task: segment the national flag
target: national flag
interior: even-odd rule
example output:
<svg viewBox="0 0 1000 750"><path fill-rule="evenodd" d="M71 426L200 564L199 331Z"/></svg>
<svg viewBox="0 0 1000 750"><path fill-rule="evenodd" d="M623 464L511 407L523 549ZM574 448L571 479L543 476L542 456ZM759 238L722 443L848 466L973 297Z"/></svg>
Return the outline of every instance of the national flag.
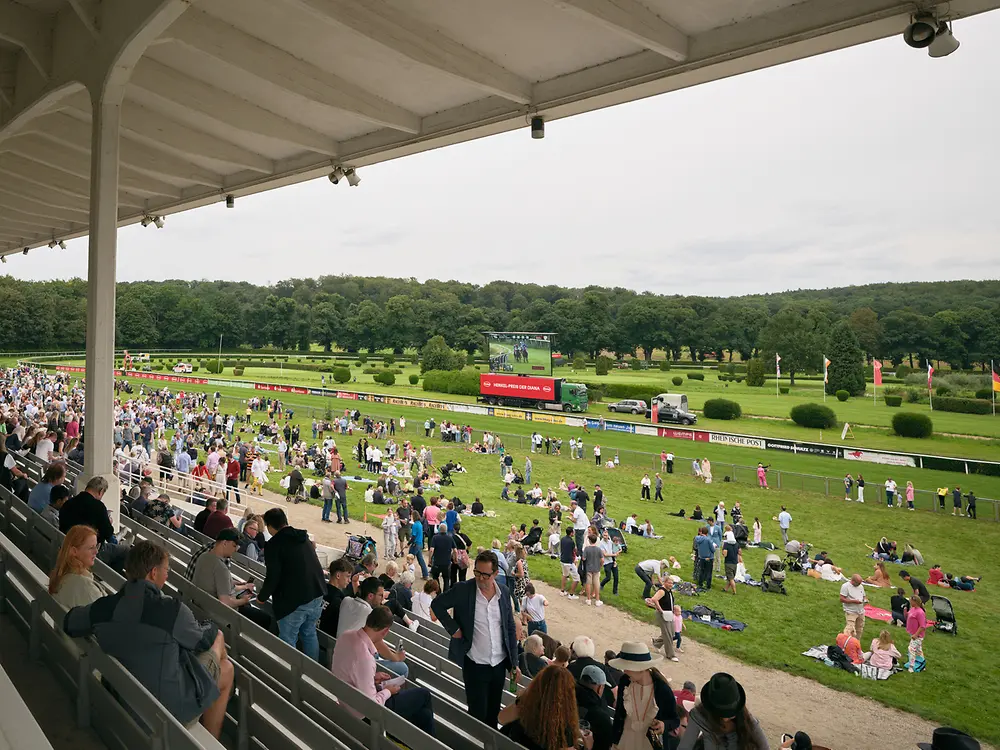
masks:
<svg viewBox="0 0 1000 750"><path fill-rule="evenodd" d="M781 372L780 369L780 365L781 357L776 353L775 357L776 363L776 377L780 377Z"/></svg>
<svg viewBox="0 0 1000 750"><path fill-rule="evenodd" d="M929 359L926 361L928 373L927 384L928 390L932 389L932 379L934 371L934 367L930 364Z"/></svg>
<svg viewBox="0 0 1000 750"><path fill-rule="evenodd" d="M994 392L1000 392L1000 374L992 370L991 366L992 383L992 387Z"/></svg>
<svg viewBox="0 0 1000 750"><path fill-rule="evenodd" d="M882 364L880 360L877 359L873 360L874 382L876 386L882 385Z"/></svg>
<svg viewBox="0 0 1000 750"><path fill-rule="evenodd" d="M828 374L828 369L832 361L824 356L824 383L827 384L829 383Z"/></svg>

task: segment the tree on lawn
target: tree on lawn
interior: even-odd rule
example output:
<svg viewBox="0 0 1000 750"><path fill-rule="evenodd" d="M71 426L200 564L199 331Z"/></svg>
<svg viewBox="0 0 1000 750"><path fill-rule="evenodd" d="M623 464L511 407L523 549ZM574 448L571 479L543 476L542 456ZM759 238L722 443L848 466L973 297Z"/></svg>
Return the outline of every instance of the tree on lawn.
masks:
<svg viewBox="0 0 1000 750"><path fill-rule="evenodd" d="M830 340L826 356L830 359L828 382L826 386L826 393L833 394L840 390L846 390L853 396L863 395L865 391L865 380L864 373L865 355L850 323L842 320L834 326L830 334Z"/></svg>
<svg viewBox="0 0 1000 750"><path fill-rule="evenodd" d="M876 312L871 307L863 307L855 310L850 315L849 324L868 360L881 355L883 343L883 328Z"/></svg>
<svg viewBox="0 0 1000 750"><path fill-rule="evenodd" d="M433 336L424 346L421 350L421 373L433 370L459 370L465 365L466 357L463 353L453 351L447 344L443 336Z"/></svg>
<svg viewBox="0 0 1000 750"><path fill-rule="evenodd" d="M761 333L760 347L765 363L774 363L776 352L781 358L781 369L790 377L790 385L795 386L795 373L807 370L819 370L821 366L822 351L826 338L826 319L823 314L805 307L789 305L783 308L769 320Z"/></svg>

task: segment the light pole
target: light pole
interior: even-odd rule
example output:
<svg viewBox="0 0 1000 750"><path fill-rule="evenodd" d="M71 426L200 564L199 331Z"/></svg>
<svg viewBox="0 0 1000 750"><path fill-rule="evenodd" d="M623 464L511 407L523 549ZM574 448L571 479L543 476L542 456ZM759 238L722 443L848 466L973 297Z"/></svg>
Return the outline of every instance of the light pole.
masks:
<svg viewBox="0 0 1000 750"><path fill-rule="evenodd" d="M222 352L223 334L220 334L219 354L217 364L217 371L221 374L221 356Z"/></svg>

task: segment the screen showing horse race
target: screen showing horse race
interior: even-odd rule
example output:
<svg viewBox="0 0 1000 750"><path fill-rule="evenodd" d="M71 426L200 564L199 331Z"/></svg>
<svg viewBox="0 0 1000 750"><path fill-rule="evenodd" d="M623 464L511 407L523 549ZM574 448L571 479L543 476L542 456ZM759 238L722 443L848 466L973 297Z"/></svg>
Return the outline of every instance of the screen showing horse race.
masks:
<svg viewBox="0 0 1000 750"><path fill-rule="evenodd" d="M494 373L524 374L528 375L551 376L552 372L551 359L551 333L499 332L488 332L487 337L490 371Z"/></svg>

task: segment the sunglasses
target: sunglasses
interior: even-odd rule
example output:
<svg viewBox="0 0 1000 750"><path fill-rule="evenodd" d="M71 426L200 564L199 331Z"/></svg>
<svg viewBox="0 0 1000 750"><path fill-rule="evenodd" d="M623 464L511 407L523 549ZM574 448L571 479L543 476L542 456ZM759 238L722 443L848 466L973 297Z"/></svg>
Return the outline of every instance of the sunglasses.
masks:
<svg viewBox="0 0 1000 750"><path fill-rule="evenodd" d="M486 571L474 570L473 572L475 576L481 579L488 579L494 575L494 571Z"/></svg>

